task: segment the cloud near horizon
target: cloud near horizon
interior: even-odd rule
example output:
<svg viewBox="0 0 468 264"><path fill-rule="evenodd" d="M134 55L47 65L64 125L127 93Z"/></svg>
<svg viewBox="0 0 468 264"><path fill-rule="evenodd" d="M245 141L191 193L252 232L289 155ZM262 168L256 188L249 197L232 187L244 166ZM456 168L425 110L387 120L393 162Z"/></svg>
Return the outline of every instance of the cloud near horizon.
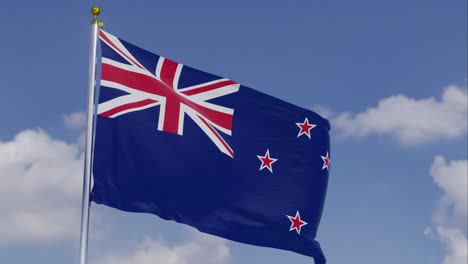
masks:
<svg viewBox="0 0 468 264"><path fill-rule="evenodd" d="M78 143L68 143L51 137L45 131L39 129L20 131L11 141L0 141L0 188L0 210L3 214L0 218L0 245L59 243L66 241L78 241L79 235L83 166L83 153ZM125 255L126 250L110 253L97 259L91 263L104 264L144 264L155 263L178 264L229 264L230 252L225 240L196 232L185 241L175 245L169 245L161 241L149 238L130 247L133 251ZM95 227L91 227L96 231L89 234L98 239L108 238L109 230L113 228L113 223L108 220L104 221L98 211L93 213Z"/></svg>
<svg viewBox="0 0 468 264"><path fill-rule="evenodd" d="M197 232L189 239L184 243L174 246L170 246L161 241L148 238L134 245L132 252L126 254L118 253L110 253L106 256L100 257L90 262L93 264L151 264L155 263L174 264L228 264L230 257L230 250L226 244L225 240Z"/></svg>
<svg viewBox="0 0 468 264"><path fill-rule="evenodd" d="M468 100L467 89L452 85L444 89L440 100L436 99L432 97L418 100L402 95L397 95L386 98L379 101L377 106L371 107L364 111L359 113L342 113L333 118L332 125L337 128L342 135L346 137L360 137L375 134L387 134L395 136L401 143L416 144L428 142L435 140L458 138L466 134L468 124Z"/></svg>
<svg viewBox="0 0 468 264"><path fill-rule="evenodd" d="M468 261L468 244L467 235L468 229L467 216L468 168L468 160L448 161L443 156L437 156L434 160L430 171L433 179L438 186L444 191L443 195L437 203L434 215L435 230L439 238L444 245L446 250L442 264L466 264Z"/></svg>
<svg viewBox="0 0 468 264"><path fill-rule="evenodd" d="M0 186L0 210L3 214L0 218L0 243L11 243L38 242L61 240L78 237L79 231L76 227L80 225L80 213L83 164L82 154L77 145L54 139L41 130L25 130L17 134L13 140L5 142L0 141L0 178Z"/></svg>

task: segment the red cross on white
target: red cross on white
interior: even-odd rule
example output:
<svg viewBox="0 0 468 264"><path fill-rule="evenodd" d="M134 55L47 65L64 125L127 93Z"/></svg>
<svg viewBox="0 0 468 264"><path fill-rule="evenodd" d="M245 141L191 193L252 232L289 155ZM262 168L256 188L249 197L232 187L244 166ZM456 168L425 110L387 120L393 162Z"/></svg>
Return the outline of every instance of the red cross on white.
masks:
<svg viewBox="0 0 468 264"><path fill-rule="evenodd" d="M260 161L261 161L261 165L260 166L259 171L265 168L266 168L272 173L273 173L272 164L279 160L278 159L272 158L270 156L269 149L267 149L266 153L264 156L258 155L257 156Z"/></svg>
<svg viewBox="0 0 468 264"><path fill-rule="evenodd" d="M300 235L301 230L303 226L307 225L308 223L302 220L300 215L299 211L297 211L295 216L294 217L287 215L288 218L291 222L291 224L290 231L296 230L294 231L298 232L296 233Z"/></svg>
<svg viewBox="0 0 468 264"><path fill-rule="evenodd" d="M314 124L309 124L309 120L306 117L303 123L296 123L296 124L300 129L298 134L297 137L299 137L303 135L306 135L310 140L311 138L310 130L317 126Z"/></svg>
<svg viewBox="0 0 468 264"><path fill-rule="evenodd" d="M330 161L329 157L329 153L327 150L326 156L321 156L322 159L324 163L322 169L323 171L326 167L327 170L329 170Z"/></svg>
<svg viewBox="0 0 468 264"><path fill-rule="evenodd" d="M176 134L183 136L184 118L187 114L204 132L222 152L233 158L235 153L218 132L218 130L228 135L232 135L232 123L234 110L207 102L208 100L237 92L241 86L232 80L221 79L188 87L179 88L179 78L184 65L178 63L163 57L159 58L155 72L151 72L142 65L125 47L117 37L101 30L100 35L101 40L105 43L130 64L126 64L106 58L102 58L102 70L101 85L126 92L127 94L99 104L98 109L98 115L113 118L129 113L153 107L160 106L160 112L157 126L158 130Z"/></svg>

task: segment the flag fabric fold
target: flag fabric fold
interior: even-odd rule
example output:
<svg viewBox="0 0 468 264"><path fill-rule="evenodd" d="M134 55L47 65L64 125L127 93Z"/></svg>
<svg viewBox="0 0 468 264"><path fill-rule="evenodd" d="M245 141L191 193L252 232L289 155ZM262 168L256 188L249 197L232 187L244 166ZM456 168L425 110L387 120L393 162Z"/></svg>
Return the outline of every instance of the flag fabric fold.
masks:
<svg viewBox="0 0 468 264"><path fill-rule="evenodd" d="M140 48L101 30L100 39L102 54L100 89L97 114L93 167L94 186L91 193L92 201L129 212L144 212L194 227L203 232L246 244L282 249L313 257L317 264L326 263L319 244L315 239L324 205L330 168L329 122L313 112L244 86L234 81L194 69Z"/></svg>

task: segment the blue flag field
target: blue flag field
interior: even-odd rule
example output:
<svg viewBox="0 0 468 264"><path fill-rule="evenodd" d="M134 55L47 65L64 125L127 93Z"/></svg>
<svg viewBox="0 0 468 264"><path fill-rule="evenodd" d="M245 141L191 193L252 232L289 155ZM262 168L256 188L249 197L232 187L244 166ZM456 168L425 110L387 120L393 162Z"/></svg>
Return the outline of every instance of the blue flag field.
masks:
<svg viewBox="0 0 468 264"><path fill-rule="evenodd" d="M94 184L91 195L92 201L125 211L147 213L194 227L203 232L239 242L253 245L287 250L313 257L317 264L325 264L325 259L319 244L315 239L324 206L330 167L329 122L318 114L239 84L234 81L200 71L144 50L101 30L99 34L102 52L101 75L95 141L93 167Z"/></svg>

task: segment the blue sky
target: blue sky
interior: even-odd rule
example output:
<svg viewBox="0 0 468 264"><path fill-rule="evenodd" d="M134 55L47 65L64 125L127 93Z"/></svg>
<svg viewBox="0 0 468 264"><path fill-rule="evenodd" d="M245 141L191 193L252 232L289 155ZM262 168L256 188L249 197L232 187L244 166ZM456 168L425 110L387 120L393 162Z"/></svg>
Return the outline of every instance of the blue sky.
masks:
<svg viewBox="0 0 468 264"><path fill-rule="evenodd" d="M0 90L0 180L0 263L78 263L80 203L81 199L83 111L86 107L90 9L95 3L102 8L101 18L107 31L139 46L193 67L235 80L243 84L321 113L330 119L332 127L332 166L327 200L318 238L330 263L416 263L453 264L466 263L467 215L466 211L467 151L467 2L463 0L443 1L428 0L396 1L241 1L225 3L217 1L6 1L0 11L0 27L3 37L0 43ZM188 227L160 220L155 216L125 213L93 204L90 249L91 263L167 263L171 264L232 263L311 263L312 259L288 252L249 246L201 235Z"/></svg>

